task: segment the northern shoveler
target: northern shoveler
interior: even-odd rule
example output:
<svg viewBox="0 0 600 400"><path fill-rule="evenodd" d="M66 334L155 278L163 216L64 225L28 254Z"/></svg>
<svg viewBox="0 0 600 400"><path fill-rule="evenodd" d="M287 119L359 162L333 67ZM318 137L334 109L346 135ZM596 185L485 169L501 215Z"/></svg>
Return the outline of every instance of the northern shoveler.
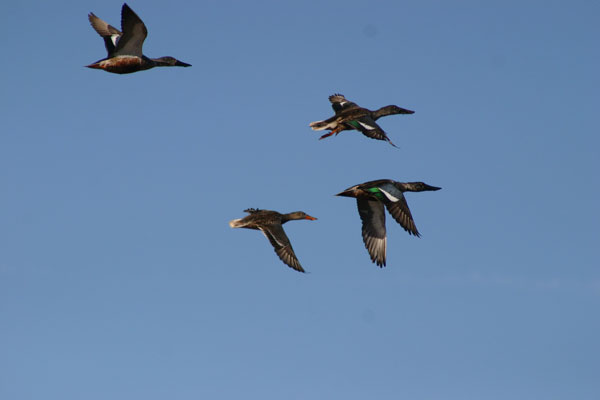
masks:
<svg viewBox="0 0 600 400"><path fill-rule="evenodd" d="M87 66L88 68L101 69L113 73L122 74L131 73L156 67L169 66L175 66L188 67L192 65L180 61L172 57L168 56L153 59L147 57L142 54L142 47L147 35L147 29L143 22L131 8L125 2L122 7L121 20L122 32L107 23L92 13L88 15L89 21L98 34L103 37L108 55L107 57Z"/></svg>
<svg viewBox="0 0 600 400"><path fill-rule="evenodd" d="M362 235L365 246L369 253L372 261L381 267L386 266L386 245L387 241L384 206L396 221L410 234L420 237L409 208L403 193L407 192L436 191L442 188L431 186L421 182L410 182L406 183L385 179L366 182L351 187L336 195L356 198L359 214L362 221Z"/></svg>
<svg viewBox="0 0 600 400"><path fill-rule="evenodd" d="M243 218L230 221L229 224L232 228L243 228L259 230L265 235L272 245L276 253L285 264L297 271L305 272L301 266L294 252L290 242L282 226L286 222L292 220L302 220L300 219L315 220L317 219L301 211L284 214L275 211L250 208L243 211L251 214Z"/></svg>
<svg viewBox="0 0 600 400"><path fill-rule="evenodd" d="M395 147L382 128L377 125L376 120L384 116L399 114L413 114L413 111L393 105L386 106L374 111L360 107L355 103L348 101L342 94L335 94L328 97L335 112L334 116L325 120L312 122L309 126L314 130L323 130L328 129L332 131L320 137L322 139L345 130L358 130L366 136L378 140L385 140Z"/></svg>

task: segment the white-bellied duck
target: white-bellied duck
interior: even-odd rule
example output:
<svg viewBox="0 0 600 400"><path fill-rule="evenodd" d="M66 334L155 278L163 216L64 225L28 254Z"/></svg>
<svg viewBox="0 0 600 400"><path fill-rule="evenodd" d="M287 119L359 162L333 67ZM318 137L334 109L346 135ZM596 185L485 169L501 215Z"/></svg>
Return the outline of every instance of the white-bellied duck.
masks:
<svg viewBox="0 0 600 400"><path fill-rule="evenodd" d="M315 220L317 219L301 211L284 214L275 211L250 208L245 210L249 215L243 218L230 221L229 224L232 228L243 228L259 230L265 235L270 242L279 258L287 265L297 271L305 272L298 260L295 254L291 244L282 226L286 222L292 220L302 220L300 219Z"/></svg>
<svg viewBox="0 0 600 400"><path fill-rule="evenodd" d="M373 262L382 267L386 265L386 245L387 241L384 206L396 221L411 235L420 236L403 193L407 192L436 191L442 188L431 186L421 182L398 182L387 179L381 179L367 182L351 187L336 195L356 198L359 214L362 221L362 234L363 240Z"/></svg>
<svg viewBox="0 0 600 400"><path fill-rule="evenodd" d="M169 66L175 66L188 67L192 65L180 61L172 57L168 56L152 59L143 55L142 50L143 43L147 35L147 29L143 22L131 8L125 2L122 7L121 18L121 22L122 32L107 23L92 13L88 15L89 21L98 34L103 37L108 55L107 57L87 66L88 68L101 69L113 73L122 74L131 73L156 67Z"/></svg>
<svg viewBox="0 0 600 400"><path fill-rule="evenodd" d="M360 107L355 103L348 101L342 94L335 94L328 97L336 114L334 116L325 120L310 123L310 127L314 130L332 130L319 138L322 139L345 130L358 130L366 136L378 140L384 140L396 147L383 130L375 121L384 116L399 114L413 114L413 111L393 105L386 106L374 111Z"/></svg>

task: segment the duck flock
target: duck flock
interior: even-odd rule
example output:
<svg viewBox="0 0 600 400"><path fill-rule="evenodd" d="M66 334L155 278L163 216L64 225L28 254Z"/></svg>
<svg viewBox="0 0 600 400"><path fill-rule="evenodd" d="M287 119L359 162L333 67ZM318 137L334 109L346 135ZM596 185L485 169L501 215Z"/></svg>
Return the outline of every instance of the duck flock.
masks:
<svg viewBox="0 0 600 400"><path fill-rule="evenodd" d="M387 239L385 221L385 210L411 235L420 237L403 192L437 191L442 188L429 185L422 182L399 182L388 179L379 179L352 186L336 195L356 198L358 210L362 223L362 235L365 246L373 263L383 268L386 264ZM121 13L121 31L91 13L87 16L94 30L103 38L108 56L86 67L104 70L111 73L123 74L132 73L158 67L170 67L174 66L187 67L192 66L169 56L154 58L145 57L142 52L143 43L147 35L146 26L134 11L124 2ZM319 139L338 134L345 130L356 130L370 138L385 141L396 148L385 132L376 122L381 117L397 114L411 114L415 112L393 105L386 106L374 111L359 106L355 103L348 100L341 94L334 94L328 98L335 113L330 119L309 123L312 130L330 130ZM300 211L283 214L276 211L251 208L244 210L250 215L228 222L232 228L242 228L259 230L265 235L282 261L296 271L305 272L297 258L282 225L291 220L314 220L318 219Z"/></svg>

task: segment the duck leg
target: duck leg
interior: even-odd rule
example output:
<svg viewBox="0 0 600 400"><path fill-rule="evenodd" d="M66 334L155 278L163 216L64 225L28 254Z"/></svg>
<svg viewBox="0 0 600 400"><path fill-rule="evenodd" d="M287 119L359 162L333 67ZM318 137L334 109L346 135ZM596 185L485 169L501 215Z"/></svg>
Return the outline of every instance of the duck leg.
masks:
<svg viewBox="0 0 600 400"><path fill-rule="evenodd" d="M338 127L336 128L330 132L324 135L323 135L318 139L320 140L333 135L335 134L336 136L342 129L342 127Z"/></svg>

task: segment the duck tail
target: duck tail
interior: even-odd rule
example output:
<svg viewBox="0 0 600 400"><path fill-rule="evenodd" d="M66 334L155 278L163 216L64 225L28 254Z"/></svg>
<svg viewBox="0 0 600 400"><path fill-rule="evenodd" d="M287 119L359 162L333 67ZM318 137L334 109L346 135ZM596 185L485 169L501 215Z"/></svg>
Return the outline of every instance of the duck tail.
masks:
<svg viewBox="0 0 600 400"><path fill-rule="evenodd" d="M93 69L105 69L103 65L99 62L94 63L89 65L86 65L85 67Z"/></svg>
<svg viewBox="0 0 600 400"><path fill-rule="evenodd" d="M357 197L355 187L353 187L348 189L347 189L335 195L335 196L350 197Z"/></svg>
<svg viewBox="0 0 600 400"><path fill-rule="evenodd" d="M233 228L238 228L243 226L243 224L241 222L242 219L234 219L229 222L230 227Z"/></svg>
<svg viewBox="0 0 600 400"><path fill-rule="evenodd" d="M316 121L309 124L309 125L313 130L317 130L334 129L336 124L325 120L326 121Z"/></svg>

